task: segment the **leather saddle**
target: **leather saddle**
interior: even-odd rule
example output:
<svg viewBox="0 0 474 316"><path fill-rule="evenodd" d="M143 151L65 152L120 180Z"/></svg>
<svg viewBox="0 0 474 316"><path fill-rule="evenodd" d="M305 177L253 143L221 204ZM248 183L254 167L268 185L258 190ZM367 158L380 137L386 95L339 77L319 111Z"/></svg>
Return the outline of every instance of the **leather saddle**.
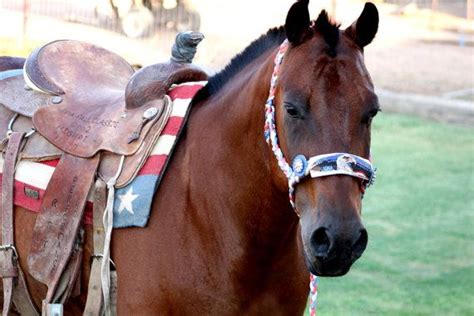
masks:
<svg viewBox="0 0 474 316"><path fill-rule="evenodd" d="M15 130L29 131L33 125L39 133L33 135L20 154L21 159L37 161L59 158L63 152L76 156L87 158L103 152L98 174L106 181L115 173L120 160L119 155L126 155L122 171L116 183L117 188L124 187L132 181L145 161L158 137L171 109L166 102L165 94L172 85L185 82L207 80L207 75L204 71L192 64L170 62L151 65L143 68L134 73L132 66L122 58L116 54L91 44L77 41L63 40L49 43L32 52L25 62L23 76L14 76L0 81L0 135L5 135L9 123L15 113L20 114L14 124Z"/></svg>
<svg viewBox="0 0 474 316"><path fill-rule="evenodd" d="M163 116L164 109L169 107L162 98L156 98L144 104L126 104L124 91L135 70L123 59L115 54L91 44L73 41L56 41L45 46L34 52L27 60L25 66L25 77L33 88L50 94L50 105L38 108L33 115L34 126L43 136L60 149L72 155L85 158L90 158L102 150L125 156L134 154L143 142L153 140L146 137L154 122Z"/></svg>
<svg viewBox="0 0 474 316"><path fill-rule="evenodd" d="M41 211L37 219L28 261L29 271L36 279L48 285L47 304L58 300L57 288L68 265L75 265L69 259L75 242L86 199L96 174L106 182L113 178L120 166L121 171L114 186L120 188L130 183L146 160L166 123L171 113L172 105L166 94L171 85L184 82L206 80L208 74L191 64L173 61L149 66L135 72L131 65L118 55L92 44L69 40L62 40L49 43L35 50L25 61L23 76L12 76L0 81L0 134L12 128L13 117L17 118L13 126L15 130L27 130L33 126L37 133L28 140L19 157L36 161L62 157L50 181L44 197Z"/></svg>

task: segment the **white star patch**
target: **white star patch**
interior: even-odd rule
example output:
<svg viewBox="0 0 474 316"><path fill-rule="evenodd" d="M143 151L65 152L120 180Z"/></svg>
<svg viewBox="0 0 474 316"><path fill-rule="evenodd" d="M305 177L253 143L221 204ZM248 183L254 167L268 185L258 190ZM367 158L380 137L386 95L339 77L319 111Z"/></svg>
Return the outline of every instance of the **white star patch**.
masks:
<svg viewBox="0 0 474 316"><path fill-rule="evenodd" d="M120 214L125 210L128 212L133 215L134 214L132 202L140 195L136 194L133 194L133 187L129 187L131 188L124 194L118 196L121 201L118 211L119 215Z"/></svg>

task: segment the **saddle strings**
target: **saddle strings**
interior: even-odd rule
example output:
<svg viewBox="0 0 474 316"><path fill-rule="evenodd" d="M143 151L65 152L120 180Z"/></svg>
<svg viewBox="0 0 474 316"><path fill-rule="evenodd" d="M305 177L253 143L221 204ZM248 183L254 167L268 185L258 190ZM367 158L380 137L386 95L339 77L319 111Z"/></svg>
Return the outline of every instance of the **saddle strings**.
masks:
<svg viewBox="0 0 474 316"><path fill-rule="evenodd" d="M115 197L115 185L120 175L122 170L125 157L126 156L122 155L117 172L114 176L107 181L107 188L108 192L107 201L107 205L105 211L104 210L103 224L105 232L105 237L103 251L104 251L101 266L101 277L102 291L104 299L104 309L105 315L110 316L112 312L110 304L110 261L111 263L110 254L110 245L113 226L113 209Z"/></svg>

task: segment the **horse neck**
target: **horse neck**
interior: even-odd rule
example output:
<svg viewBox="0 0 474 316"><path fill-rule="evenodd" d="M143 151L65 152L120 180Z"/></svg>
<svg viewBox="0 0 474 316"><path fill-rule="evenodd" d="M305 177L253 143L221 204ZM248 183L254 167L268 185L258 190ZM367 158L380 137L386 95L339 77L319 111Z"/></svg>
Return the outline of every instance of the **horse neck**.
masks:
<svg viewBox="0 0 474 316"><path fill-rule="evenodd" d="M267 268L272 258L284 253L286 258L302 260L297 253L298 233L298 223L297 218L289 206L287 181L278 166L269 145L265 142L263 130L264 122L264 107L268 92L273 65L274 50L265 54L246 67L214 95L196 107L189 125L187 143L191 145L187 155L196 167L193 171L189 181L194 200L205 208L193 207L203 218L207 218L218 230L220 239L224 233L230 235L223 239L235 241L235 245L225 245L221 251L231 250L230 256L238 255L245 265L265 262ZM291 263L289 267L295 268Z"/></svg>

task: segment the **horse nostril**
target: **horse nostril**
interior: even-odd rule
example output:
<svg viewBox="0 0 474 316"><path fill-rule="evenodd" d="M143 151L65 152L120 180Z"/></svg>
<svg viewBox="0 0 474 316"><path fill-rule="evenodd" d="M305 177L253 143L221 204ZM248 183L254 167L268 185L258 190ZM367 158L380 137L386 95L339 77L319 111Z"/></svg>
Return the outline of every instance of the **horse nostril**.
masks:
<svg viewBox="0 0 474 316"><path fill-rule="evenodd" d="M323 227L316 229L311 238L311 243L315 252L315 256L318 257L327 257L330 249L331 247L331 241L328 234L327 229Z"/></svg>
<svg viewBox="0 0 474 316"><path fill-rule="evenodd" d="M368 235L366 229L361 229L359 238L358 239L354 244L353 247L353 255L357 257L357 258L361 256L365 249L367 245L368 241Z"/></svg>

